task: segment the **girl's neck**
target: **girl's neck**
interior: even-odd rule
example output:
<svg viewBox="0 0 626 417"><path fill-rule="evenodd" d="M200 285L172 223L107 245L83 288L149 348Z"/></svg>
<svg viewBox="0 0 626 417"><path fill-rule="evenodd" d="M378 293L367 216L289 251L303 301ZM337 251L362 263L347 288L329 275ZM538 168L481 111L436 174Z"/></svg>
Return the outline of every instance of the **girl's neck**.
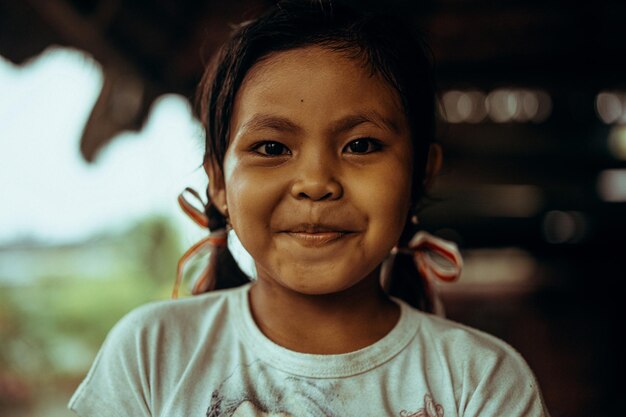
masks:
<svg viewBox="0 0 626 417"><path fill-rule="evenodd" d="M351 352L369 346L384 337L398 322L400 313L399 306L392 302L379 287L377 272L363 280L353 287L338 293L323 295L308 295L295 292L278 284L260 280L253 285L250 291L250 308L255 321L260 330L272 341L288 349L304 353L323 354L337 354Z"/></svg>

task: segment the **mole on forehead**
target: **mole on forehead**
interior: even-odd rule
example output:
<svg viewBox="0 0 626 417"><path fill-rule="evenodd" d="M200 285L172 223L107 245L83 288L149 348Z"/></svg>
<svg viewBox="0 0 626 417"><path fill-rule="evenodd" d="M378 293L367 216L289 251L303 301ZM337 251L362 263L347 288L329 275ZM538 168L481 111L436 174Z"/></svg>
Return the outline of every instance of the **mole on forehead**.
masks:
<svg viewBox="0 0 626 417"><path fill-rule="evenodd" d="M248 70L236 95L240 95L242 90L250 87L259 88L259 81L262 80L264 85L263 90L275 91L275 83L280 82L281 77L276 77L276 73L287 67L294 65L301 68L319 69L322 61L334 65L342 63L347 64L358 70L350 72L352 82L359 78L359 72L365 78L381 85L386 92L391 93L392 99L397 110L404 111L396 89L392 86L378 73L367 70L357 59L348 57L342 52L329 50L319 46L311 46L307 47L275 52L262 57ZM305 99L300 97L300 103L304 103Z"/></svg>

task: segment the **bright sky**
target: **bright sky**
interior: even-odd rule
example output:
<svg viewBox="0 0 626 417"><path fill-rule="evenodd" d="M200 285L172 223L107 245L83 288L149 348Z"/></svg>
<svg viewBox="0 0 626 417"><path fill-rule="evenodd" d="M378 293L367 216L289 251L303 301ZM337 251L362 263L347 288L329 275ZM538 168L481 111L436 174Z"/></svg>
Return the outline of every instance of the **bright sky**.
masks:
<svg viewBox="0 0 626 417"><path fill-rule="evenodd" d="M177 209L176 196L186 186L192 186L201 191L207 182L200 165L202 158L202 129L192 117L188 102L180 96L164 96L154 104L147 124L140 134L126 133L115 138L93 164L88 164L80 157L78 144L83 127L102 85L102 75L99 65L84 53L75 50L54 48L47 51L21 68L0 57L0 245L24 238L34 238L48 244L80 241L99 231L126 227L137 219L153 213L171 215L189 237L190 242L203 233Z"/></svg>

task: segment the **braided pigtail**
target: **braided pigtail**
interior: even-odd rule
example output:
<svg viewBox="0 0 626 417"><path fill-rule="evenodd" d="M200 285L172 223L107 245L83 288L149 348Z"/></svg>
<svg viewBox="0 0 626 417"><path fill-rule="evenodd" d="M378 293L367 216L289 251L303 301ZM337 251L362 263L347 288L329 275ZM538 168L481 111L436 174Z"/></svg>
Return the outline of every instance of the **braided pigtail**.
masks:
<svg viewBox="0 0 626 417"><path fill-rule="evenodd" d="M416 267L412 254L405 253L400 251L395 251L390 256L392 257L391 262L390 278L388 290L389 295L402 299L410 305L422 311L432 313L434 312L434 302L428 294L428 283L425 278L421 275Z"/></svg>
<svg viewBox="0 0 626 417"><path fill-rule="evenodd" d="M432 300L428 295L428 283L424 277L419 273L412 253L400 250L400 248L406 248L412 235L415 231L415 226L411 221L407 221L405 228L400 239L397 247L395 247L386 263L382 281L382 285L389 295L402 299L410 305L422 311L432 313L434 309Z"/></svg>
<svg viewBox="0 0 626 417"><path fill-rule="evenodd" d="M215 254L214 285L212 289L226 289L240 286L250 282L250 278L241 270L227 245L219 249ZM205 212L209 222L209 230L225 230L227 234L230 228L228 218L221 213L212 202L210 196L209 190L207 187L207 204L205 204ZM207 289L205 292L211 289Z"/></svg>
<svg viewBox="0 0 626 417"><path fill-rule="evenodd" d="M418 231L408 240L412 228L410 224L406 227L398 247L394 248L385 263L381 274L381 284L387 293L403 300L412 306L423 311L443 316L444 314L443 305L437 294L437 287L438 281L450 282L459 278L464 263L456 244L434 236L424 231Z"/></svg>
<svg viewBox="0 0 626 417"><path fill-rule="evenodd" d="M419 273L411 255L400 252L397 252L390 255L394 257L392 268L390 272L391 276L389 283L388 295L399 298L417 309L430 313L434 312L431 300L426 296L426 281Z"/></svg>
<svg viewBox="0 0 626 417"><path fill-rule="evenodd" d="M182 209L194 222L210 231L209 235L195 244L185 252L178 262L176 281L172 293L172 298L178 298L180 286L185 282L189 282L190 292L195 295L218 289L230 288L245 284L249 281L248 277L241 271L229 250L227 245L228 223L227 219L215 206L208 197L208 203L203 202L199 194L191 188L186 188L179 196L178 200ZM193 197L202 207L202 211L190 201L189 197ZM186 280L186 276L192 276Z"/></svg>

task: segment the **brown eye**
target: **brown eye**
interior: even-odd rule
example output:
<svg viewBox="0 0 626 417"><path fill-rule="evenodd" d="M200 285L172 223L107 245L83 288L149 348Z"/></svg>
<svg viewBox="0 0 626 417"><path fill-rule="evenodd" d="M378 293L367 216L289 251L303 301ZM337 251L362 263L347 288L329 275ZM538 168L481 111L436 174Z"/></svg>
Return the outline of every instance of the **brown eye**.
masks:
<svg viewBox="0 0 626 417"><path fill-rule="evenodd" d="M344 148L344 152L359 154L364 154L374 152L379 150L383 147L378 141L368 138L361 138L351 142Z"/></svg>
<svg viewBox="0 0 626 417"><path fill-rule="evenodd" d="M261 143L254 147L254 151L262 155L267 156L279 156L283 155L290 154L290 150L284 145L278 142L272 141L267 141Z"/></svg>

